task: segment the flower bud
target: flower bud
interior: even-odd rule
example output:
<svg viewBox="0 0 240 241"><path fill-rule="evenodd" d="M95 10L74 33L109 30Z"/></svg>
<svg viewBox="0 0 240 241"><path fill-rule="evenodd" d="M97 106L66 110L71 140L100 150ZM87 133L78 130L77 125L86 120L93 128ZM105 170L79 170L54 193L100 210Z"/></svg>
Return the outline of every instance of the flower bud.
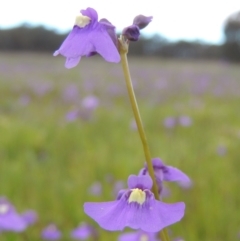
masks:
<svg viewBox="0 0 240 241"><path fill-rule="evenodd" d="M132 25L130 26L129 26L123 29L122 34L124 37L130 41L137 41L140 35L140 31L138 26L136 25Z"/></svg>
<svg viewBox="0 0 240 241"><path fill-rule="evenodd" d="M133 21L133 25L136 25L140 28L138 29L142 29L146 27L152 20L152 16L148 17L147 17L143 15L139 15L135 17Z"/></svg>

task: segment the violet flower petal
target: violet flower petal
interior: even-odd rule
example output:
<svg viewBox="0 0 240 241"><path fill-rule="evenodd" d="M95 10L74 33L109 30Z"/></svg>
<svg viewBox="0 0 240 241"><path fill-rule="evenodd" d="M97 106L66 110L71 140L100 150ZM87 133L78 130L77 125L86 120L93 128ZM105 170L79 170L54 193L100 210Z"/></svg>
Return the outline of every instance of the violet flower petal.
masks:
<svg viewBox="0 0 240 241"><path fill-rule="evenodd" d="M10 231L19 232L23 231L27 228L27 224L21 216L16 211L13 205L4 197L0 197L0 230L3 231Z"/></svg>
<svg viewBox="0 0 240 241"><path fill-rule="evenodd" d="M165 171L164 169L163 179L164 181L181 182L187 183L191 183L191 181L189 177L184 173L180 170L174 167L170 166L166 166Z"/></svg>
<svg viewBox="0 0 240 241"><path fill-rule="evenodd" d="M151 188L153 184L152 179L145 175L144 176L140 176L130 175L128 179L128 185L129 189L133 188L150 189L151 189Z"/></svg>
<svg viewBox="0 0 240 241"><path fill-rule="evenodd" d="M148 17L147 17L143 15L139 15L135 17L133 21L133 24L138 26L140 28L138 29L142 29L144 28L151 22L153 17L152 16Z"/></svg>
<svg viewBox="0 0 240 241"><path fill-rule="evenodd" d="M122 198L121 200L109 202L97 203L84 203L84 209L85 213L95 220L101 227L107 230L112 231L123 230L126 226L135 229L141 229L147 232L157 232L167 226L179 221L184 215L185 204L181 202L172 204L167 204L153 199L140 208L138 204L134 203L127 204Z"/></svg>
<svg viewBox="0 0 240 241"><path fill-rule="evenodd" d="M74 67L77 66L77 65L81 59L81 57L78 57L74 58L68 57L67 59L66 57L65 67L69 69Z"/></svg>
<svg viewBox="0 0 240 241"><path fill-rule="evenodd" d="M33 225L38 219L38 214L33 210L28 210L24 212L21 214L22 219L28 224L26 225Z"/></svg>
<svg viewBox="0 0 240 241"><path fill-rule="evenodd" d="M98 15L96 11L97 10L95 10L92 8L88 7L86 10L82 10L80 11L83 16L86 16L90 18L92 22L94 22L98 20Z"/></svg>
<svg viewBox="0 0 240 241"><path fill-rule="evenodd" d="M160 158L154 158L153 157L152 162L154 169L155 174L157 178L158 179L166 181L174 182L178 182L183 184L183 186L187 186L187 185L191 186L191 180L185 173L178 169L174 167L165 165Z"/></svg>
<svg viewBox="0 0 240 241"><path fill-rule="evenodd" d="M21 216L16 213L12 213L8 214L4 217L0 217L0 229L3 231L9 231L20 232L24 231L27 227L27 223L21 218Z"/></svg>

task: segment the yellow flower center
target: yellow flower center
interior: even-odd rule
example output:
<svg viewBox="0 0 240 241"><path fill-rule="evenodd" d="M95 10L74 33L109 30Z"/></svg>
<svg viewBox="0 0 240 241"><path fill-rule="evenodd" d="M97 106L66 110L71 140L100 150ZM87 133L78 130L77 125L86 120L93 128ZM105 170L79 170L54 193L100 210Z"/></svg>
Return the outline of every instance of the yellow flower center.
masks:
<svg viewBox="0 0 240 241"><path fill-rule="evenodd" d="M89 24L91 20L89 17L81 15L78 15L75 20L75 25L76 25L82 28Z"/></svg>
<svg viewBox="0 0 240 241"><path fill-rule="evenodd" d="M129 203L134 202L138 202L136 203L143 204L145 202L146 198L146 193L140 189L136 188L137 189L132 189L132 191L129 197L128 201Z"/></svg>

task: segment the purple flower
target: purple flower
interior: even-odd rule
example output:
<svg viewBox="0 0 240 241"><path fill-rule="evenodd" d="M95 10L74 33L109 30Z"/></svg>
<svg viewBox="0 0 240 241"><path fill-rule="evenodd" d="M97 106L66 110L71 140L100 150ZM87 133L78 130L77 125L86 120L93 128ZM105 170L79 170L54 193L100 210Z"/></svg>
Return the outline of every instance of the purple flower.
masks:
<svg viewBox="0 0 240 241"><path fill-rule="evenodd" d="M100 182L96 182L94 183L90 186L89 190L88 190L90 194L97 196L101 195L102 191L102 184Z"/></svg>
<svg viewBox="0 0 240 241"><path fill-rule="evenodd" d="M71 232L71 237L78 240L85 240L92 236L96 235L96 231L95 230L91 225L84 223L80 225L75 229Z"/></svg>
<svg viewBox="0 0 240 241"><path fill-rule="evenodd" d="M118 50L116 46L116 39L115 28L108 20L104 19L98 21L98 15L96 11L92 8L88 8L85 10L81 10L82 15L77 16L74 27L60 47L54 54L55 57L59 54L63 55L66 59L65 68L72 68L76 66L79 62L82 56L91 56L97 53L101 55L106 61L113 62L120 62L120 56Z"/></svg>
<svg viewBox="0 0 240 241"><path fill-rule="evenodd" d="M120 191L117 200L108 202L96 203L91 202L83 204L85 213L95 220L102 228L111 231L123 230L126 226L135 229L141 229L146 232L157 232L167 226L179 221L184 215L185 204L182 202L171 204L164 203L155 199L154 194L151 192L152 182L151 178L147 175L141 176L130 175L128 179L128 185L129 189Z"/></svg>
<svg viewBox="0 0 240 241"><path fill-rule="evenodd" d="M21 216L16 211L14 207L8 200L3 197L1 197L0 200L0 230L3 231L10 231L19 232L23 231L27 228L27 224Z"/></svg>
<svg viewBox="0 0 240 241"><path fill-rule="evenodd" d="M179 124L182 126L187 127L192 125L192 121L191 117L187 116L183 116L185 115L179 117Z"/></svg>
<svg viewBox="0 0 240 241"><path fill-rule="evenodd" d="M96 109L98 107L99 103L99 99L96 97L92 95L86 97L82 100L82 104L81 102L83 108L87 110L92 111Z"/></svg>
<svg viewBox="0 0 240 241"><path fill-rule="evenodd" d="M28 210L24 212L21 214L21 216L23 219L27 224L27 225L31 225L35 223L37 221L38 217L37 213L33 210Z"/></svg>
<svg viewBox="0 0 240 241"><path fill-rule="evenodd" d="M133 120L135 119L131 120L130 125L130 129L136 131L138 127L137 128L137 124L135 120Z"/></svg>
<svg viewBox="0 0 240 241"><path fill-rule="evenodd" d="M173 117L166 117L163 122L163 123L166 128L170 129L175 127L177 123L176 119Z"/></svg>
<svg viewBox="0 0 240 241"><path fill-rule="evenodd" d="M49 225L43 230L41 235L43 239L48 240L59 240L61 237L61 233L58 229L55 224L51 224Z"/></svg>
<svg viewBox="0 0 240 241"><path fill-rule="evenodd" d="M72 122L79 118L80 116L80 111L78 109L74 109L68 112L67 113L65 117L68 122Z"/></svg>
<svg viewBox="0 0 240 241"><path fill-rule="evenodd" d="M77 100L79 96L79 94L77 86L74 84L69 84L63 91L63 99L68 102L73 102Z"/></svg>
<svg viewBox="0 0 240 241"><path fill-rule="evenodd" d="M156 241L158 240L156 236L156 233L152 233L141 231L143 230L139 230L135 232L130 232L122 234L118 237L118 241Z"/></svg>
<svg viewBox="0 0 240 241"><path fill-rule="evenodd" d="M217 150L216 150L218 155L221 156L222 156L226 155L227 151L227 148L225 146L221 145L220 144L217 148Z"/></svg>
<svg viewBox="0 0 240 241"><path fill-rule="evenodd" d="M152 162L155 175L159 190L159 192L161 192L163 187L162 186L162 182L165 181L174 182L178 182L179 185L186 188L191 186L192 183L189 177L184 173L180 170L174 167L165 165L160 158L155 158L151 160L153 161ZM140 170L139 175L144 175L148 174L148 172L147 165L146 164L144 168Z"/></svg>
<svg viewBox="0 0 240 241"><path fill-rule="evenodd" d="M19 98L18 102L23 106L27 106L30 102L31 99L30 98L28 95L23 95Z"/></svg>

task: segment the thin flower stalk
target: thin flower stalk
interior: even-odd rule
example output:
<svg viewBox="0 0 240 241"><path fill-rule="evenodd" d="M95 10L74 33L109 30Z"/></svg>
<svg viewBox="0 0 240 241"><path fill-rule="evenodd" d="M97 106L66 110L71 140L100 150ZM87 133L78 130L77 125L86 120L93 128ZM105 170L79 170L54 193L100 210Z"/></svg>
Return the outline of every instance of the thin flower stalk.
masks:
<svg viewBox="0 0 240 241"><path fill-rule="evenodd" d="M137 126L140 137L142 143L146 161L149 174L152 179L153 183L152 192L154 193L155 199L160 200L160 197L158 192L158 188L156 180L154 173L154 169L153 169L150 151L148 145L147 140L143 126L139 110L134 91L132 84L127 58L128 48L129 43L121 34L119 41L119 49L121 60L122 67L124 74L125 79L128 92L134 116ZM160 237L162 241L170 241L168 234L166 229L163 229L160 233Z"/></svg>

